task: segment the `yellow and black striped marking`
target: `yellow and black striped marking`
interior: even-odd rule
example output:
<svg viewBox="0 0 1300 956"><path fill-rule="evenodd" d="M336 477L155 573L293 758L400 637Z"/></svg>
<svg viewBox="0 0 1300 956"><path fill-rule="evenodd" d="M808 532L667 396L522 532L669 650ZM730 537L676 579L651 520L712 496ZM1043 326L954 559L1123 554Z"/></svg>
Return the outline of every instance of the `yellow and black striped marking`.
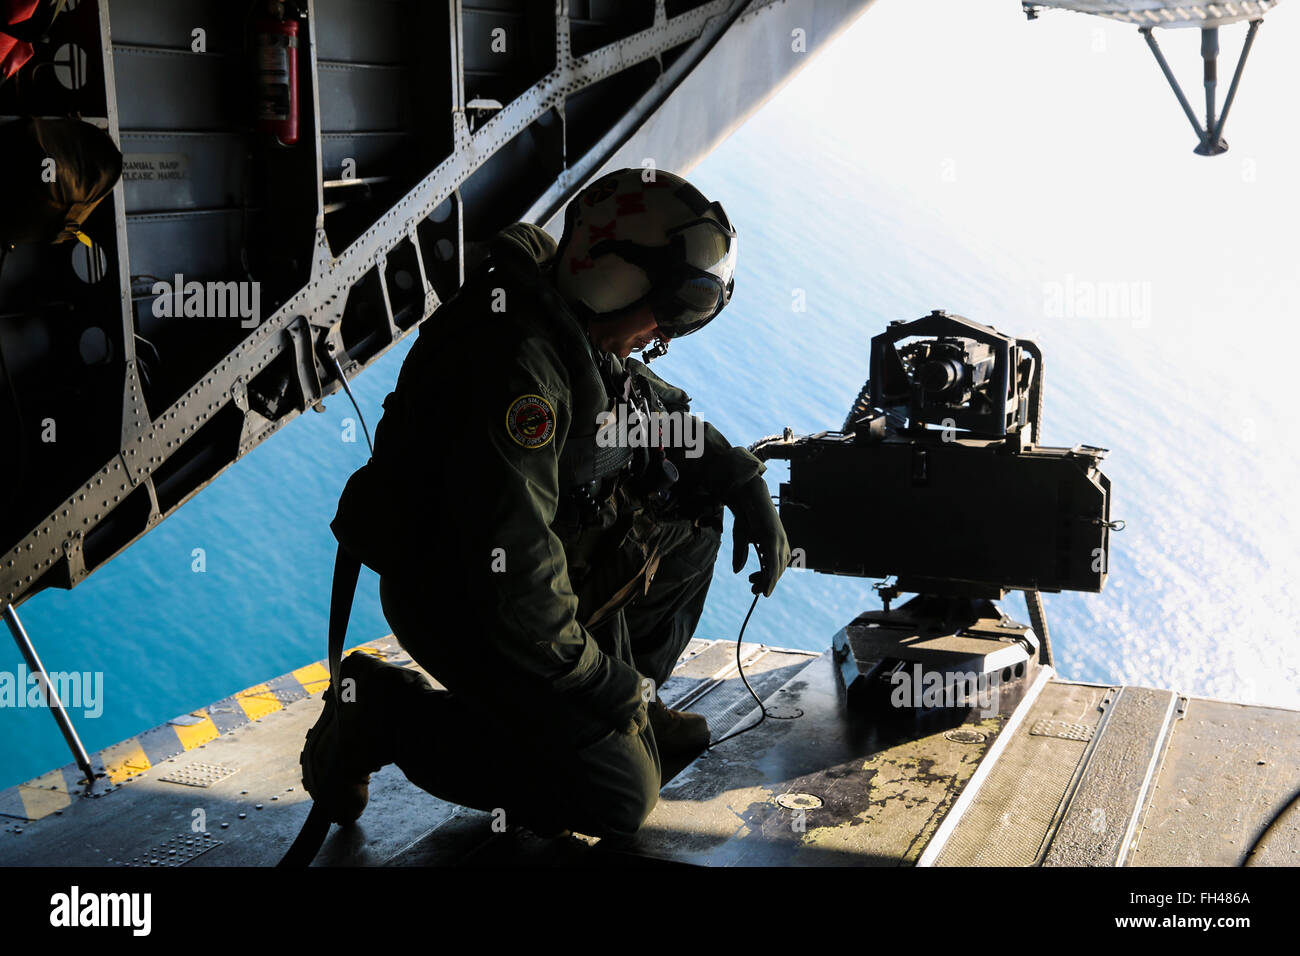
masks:
<svg viewBox="0 0 1300 956"><path fill-rule="evenodd" d="M330 685L327 661L318 661L262 684L255 685L201 709L188 713L89 756L97 775L116 786L160 762L196 748L220 736L277 711L291 702L322 693ZM74 762L0 792L0 817L35 821L66 808L85 785L84 776ZM354 650L378 655L377 645L392 639L383 638L358 647Z"/></svg>

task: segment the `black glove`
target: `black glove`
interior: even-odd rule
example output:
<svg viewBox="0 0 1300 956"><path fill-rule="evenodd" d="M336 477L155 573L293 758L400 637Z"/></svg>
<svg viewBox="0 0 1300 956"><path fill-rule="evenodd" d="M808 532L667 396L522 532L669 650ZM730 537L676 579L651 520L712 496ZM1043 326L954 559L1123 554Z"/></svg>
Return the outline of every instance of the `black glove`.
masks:
<svg viewBox="0 0 1300 956"><path fill-rule="evenodd" d="M601 653L599 663L593 668L591 677L580 687L568 691L568 698L599 738L612 729L627 735L635 735L643 732L648 723L648 711L644 693L645 680L635 668L609 654Z"/></svg>
<svg viewBox="0 0 1300 956"><path fill-rule="evenodd" d="M726 503L736 517L733 532L733 573L738 573L745 567L749 544L755 544L762 568L749 577L753 593L770 597L791 556L788 540L765 481L761 475L756 475L735 490Z"/></svg>

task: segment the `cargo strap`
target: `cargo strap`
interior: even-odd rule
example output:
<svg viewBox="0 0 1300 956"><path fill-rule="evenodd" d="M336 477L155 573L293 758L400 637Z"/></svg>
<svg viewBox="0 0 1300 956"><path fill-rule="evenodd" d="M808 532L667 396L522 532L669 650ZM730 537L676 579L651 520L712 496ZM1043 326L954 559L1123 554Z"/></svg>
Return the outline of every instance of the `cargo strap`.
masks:
<svg viewBox="0 0 1300 956"><path fill-rule="evenodd" d="M328 632L328 662L330 673L330 685L336 708L341 706L340 691L340 671L345 639L361 565L361 561L340 544L337 550L331 592Z"/></svg>
<svg viewBox="0 0 1300 956"><path fill-rule="evenodd" d="M334 698L336 720L341 713L340 672L345 640L361 564L360 560L340 544L337 550L331 592L328 632L328 663L330 675L330 692ZM314 860L328 834L330 824L321 808L314 805L298 835L277 866L285 868L306 867Z"/></svg>

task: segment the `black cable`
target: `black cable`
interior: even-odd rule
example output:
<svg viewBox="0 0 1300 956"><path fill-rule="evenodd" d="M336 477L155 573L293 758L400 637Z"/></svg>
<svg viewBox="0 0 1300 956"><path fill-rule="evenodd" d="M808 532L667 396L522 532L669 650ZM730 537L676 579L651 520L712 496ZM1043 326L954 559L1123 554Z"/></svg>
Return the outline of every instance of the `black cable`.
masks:
<svg viewBox="0 0 1300 956"><path fill-rule="evenodd" d="M736 662L739 675L746 689L759 707L760 711L759 719L749 726L733 732L709 744L707 749L711 749L720 744L758 727L770 716L774 719L793 719L770 714L763 703L746 678L741 659L741 647L743 640L743 635L759 598L760 594L755 592L754 598L742 624L736 640Z"/></svg>
<svg viewBox="0 0 1300 956"><path fill-rule="evenodd" d="M719 744L757 727L767 718L768 714L762 701L753 690L744 673L741 661L741 647L744 631L756 606L759 594L755 593L754 598L741 626L736 643L736 656L737 668L744 685L760 708L760 718L750 726L731 733L709 744L708 750Z"/></svg>
<svg viewBox="0 0 1300 956"><path fill-rule="evenodd" d="M374 447L366 424L357 402L350 388L342 367L337 357L333 357L333 363L343 389L352 403L359 419L372 456L374 455Z"/></svg>
<svg viewBox="0 0 1300 956"><path fill-rule="evenodd" d="M1297 791L1284 806L1272 819L1260 834L1243 859L1243 866L1252 866L1255 854L1269 846L1269 837L1275 830L1279 829L1282 821L1300 802L1300 791Z"/></svg>

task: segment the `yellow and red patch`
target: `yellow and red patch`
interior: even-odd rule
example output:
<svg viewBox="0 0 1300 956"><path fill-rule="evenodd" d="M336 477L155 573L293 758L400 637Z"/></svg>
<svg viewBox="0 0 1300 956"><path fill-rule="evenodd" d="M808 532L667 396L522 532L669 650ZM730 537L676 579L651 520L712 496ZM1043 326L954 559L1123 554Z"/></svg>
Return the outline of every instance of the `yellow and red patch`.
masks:
<svg viewBox="0 0 1300 956"><path fill-rule="evenodd" d="M543 447L553 438L556 426L556 418L553 406L544 398L535 394L526 394L517 398L509 405L506 417L506 427L511 438L522 447L536 449Z"/></svg>

